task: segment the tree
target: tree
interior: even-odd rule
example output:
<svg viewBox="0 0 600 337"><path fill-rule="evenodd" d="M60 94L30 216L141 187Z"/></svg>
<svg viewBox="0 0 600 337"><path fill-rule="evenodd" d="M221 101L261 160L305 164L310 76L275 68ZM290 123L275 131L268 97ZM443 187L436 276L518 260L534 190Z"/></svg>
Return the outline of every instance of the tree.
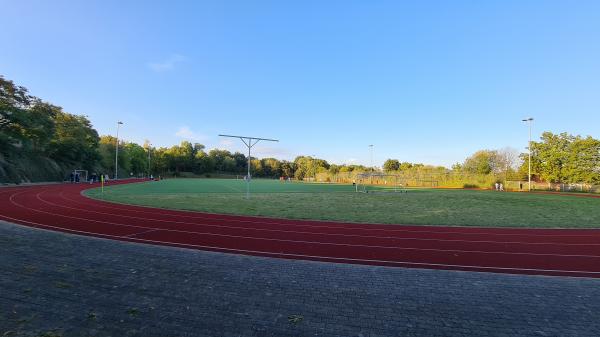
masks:
<svg viewBox="0 0 600 337"><path fill-rule="evenodd" d="M399 170L403 171L411 169L413 166L413 164L408 162L402 162L399 167Z"/></svg>
<svg viewBox="0 0 600 337"><path fill-rule="evenodd" d="M124 145L124 149L127 154L129 161L129 172L134 174L136 176L146 172L148 164L147 151L141 146L135 143L127 143Z"/></svg>
<svg viewBox="0 0 600 337"><path fill-rule="evenodd" d="M44 152L51 140L56 130L55 127L55 121L57 114L61 112L61 108L45 103L38 101L29 109L27 114L25 114L26 118L23 118L24 126L23 124L22 134L27 140L33 151Z"/></svg>
<svg viewBox="0 0 600 337"><path fill-rule="evenodd" d="M265 158L261 159L261 165L263 168L263 176L266 177L280 177L282 174L281 166L281 162L278 160L274 158Z"/></svg>
<svg viewBox="0 0 600 337"><path fill-rule="evenodd" d="M466 159L462 166L463 171L474 174L489 174L495 172L500 169L500 165L498 163L498 157L496 151L486 150L481 150L476 152L471 156Z"/></svg>
<svg viewBox="0 0 600 337"><path fill-rule="evenodd" d="M194 157L194 147L190 142L186 141L182 141L179 145L175 145L168 149L165 153L168 160L168 168L173 171L177 173L184 171L192 171L192 167L195 160Z"/></svg>
<svg viewBox="0 0 600 337"><path fill-rule="evenodd" d="M600 141L589 136L584 138L580 136L574 136L567 133L556 134L549 132L544 132L540 138L540 142L532 142L531 146L532 154L532 158L531 162L533 175L544 181L559 183L578 183L582 182L589 183L595 183L600 182ZM519 173L525 178L528 171L528 153L522 153L521 156L523 162L519 169Z"/></svg>
<svg viewBox="0 0 600 337"><path fill-rule="evenodd" d="M214 162L214 167L216 171L223 172L235 172L237 163L230 152L226 150L213 149L208 152L209 157L211 157Z"/></svg>
<svg viewBox="0 0 600 337"><path fill-rule="evenodd" d="M162 174L163 174L171 170L169 166L170 160L169 156L167 153L168 149L163 147L152 150L151 171Z"/></svg>
<svg viewBox="0 0 600 337"><path fill-rule="evenodd" d="M101 168L103 173L114 172L115 146L116 142L116 138L112 136L105 135L100 137L99 142L98 148L100 163ZM121 156L120 161L124 159L122 155Z"/></svg>
<svg viewBox="0 0 600 337"><path fill-rule="evenodd" d="M398 171L400 168L400 162L396 159L387 159L384 163L383 167L384 171L388 172L393 171Z"/></svg>
<svg viewBox="0 0 600 337"><path fill-rule="evenodd" d="M234 159L236 164L235 167L236 167L235 172L238 173L242 173L246 172L247 162L247 157L243 154L239 152L235 152L233 155L233 159Z"/></svg>
<svg viewBox="0 0 600 337"><path fill-rule="evenodd" d="M573 139L569 147L567 160L563 167L563 175L565 179L565 182L574 183L582 182L589 183L600 183L600 141L589 136L585 138L578 136Z"/></svg>
<svg viewBox="0 0 600 337"><path fill-rule="evenodd" d="M286 177L294 177L295 175L296 168L296 164L292 162L287 161L283 161L281 164L281 171L283 176Z"/></svg>
<svg viewBox="0 0 600 337"><path fill-rule="evenodd" d="M72 166L92 170L99 158L98 149L99 137L95 129L93 129L89 120L85 117L70 114L57 110L55 121L55 132L48 146L48 151L49 157L57 161L66 163Z"/></svg>

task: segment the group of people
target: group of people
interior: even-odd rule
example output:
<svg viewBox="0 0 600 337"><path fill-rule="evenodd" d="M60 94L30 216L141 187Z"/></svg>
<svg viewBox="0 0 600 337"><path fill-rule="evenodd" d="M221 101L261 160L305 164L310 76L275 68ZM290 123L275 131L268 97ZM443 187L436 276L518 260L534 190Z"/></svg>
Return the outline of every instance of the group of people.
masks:
<svg viewBox="0 0 600 337"><path fill-rule="evenodd" d="M101 181L108 182L109 178L110 177L106 174L101 174L99 175L95 173L94 173L89 177L88 181L90 184ZM78 183L81 181L81 177L79 172L75 171L74 171L70 173L70 182L73 183Z"/></svg>
<svg viewBox="0 0 600 337"><path fill-rule="evenodd" d="M73 183L79 183L80 181L80 174L77 172L71 172L70 175L70 182Z"/></svg>
<svg viewBox="0 0 600 337"><path fill-rule="evenodd" d="M108 182L109 178L110 177L106 174L102 174L98 175L95 173L93 173L89 179L90 183L91 184L95 182L99 182L101 181Z"/></svg>
<svg viewBox="0 0 600 337"><path fill-rule="evenodd" d="M495 185L495 190L498 191L504 191L504 188L503 183L500 183L496 182Z"/></svg>

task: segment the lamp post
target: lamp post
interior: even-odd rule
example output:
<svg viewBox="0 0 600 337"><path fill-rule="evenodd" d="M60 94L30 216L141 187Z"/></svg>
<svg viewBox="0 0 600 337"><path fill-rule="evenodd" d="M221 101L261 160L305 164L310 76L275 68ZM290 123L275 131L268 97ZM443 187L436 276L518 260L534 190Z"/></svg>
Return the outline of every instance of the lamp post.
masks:
<svg viewBox="0 0 600 337"><path fill-rule="evenodd" d="M118 158L119 140L119 127L124 123L120 121L118 121L117 124L116 142L115 161L115 175L114 179L118 179Z"/></svg>
<svg viewBox="0 0 600 337"><path fill-rule="evenodd" d="M150 178L151 168L150 170L151 164L151 148L152 144L150 143L148 143L148 169L147 178Z"/></svg>
<svg viewBox="0 0 600 337"><path fill-rule="evenodd" d="M311 167L313 171L313 182L316 182L316 174L317 168L315 167L315 163L316 155L313 154L311 157Z"/></svg>
<svg viewBox="0 0 600 337"><path fill-rule="evenodd" d="M370 151L370 161L371 171L374 171L373 166L373 149L374 145L372 144L369 145Z"/></svg>
<svg viewBox="0 0 600 337"><path fill-rule="evenodd" d="M373 175L372 175L374 171L373 164L373 149L374 145L373 144L369 144L371 145L368 145L370 149L370 170L372 174L371 174L370 179L370 183L372 186L373 182Z"/></svg>
<svg viewBox="0 0 600 337"><path fill-rule="evenodd" d="M531 191L531 135L532 123L534 119L530 117L531 118L524 119L521 121L528 123L529 129L529 134L528 153L528 191Z"/></svg>

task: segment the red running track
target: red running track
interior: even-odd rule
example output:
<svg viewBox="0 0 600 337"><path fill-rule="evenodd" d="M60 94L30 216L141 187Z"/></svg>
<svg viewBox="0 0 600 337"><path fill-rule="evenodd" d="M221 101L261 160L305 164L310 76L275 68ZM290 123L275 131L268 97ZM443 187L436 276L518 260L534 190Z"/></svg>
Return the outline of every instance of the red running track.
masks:
<svg viewBox="0 0 600 337"><path fill-rule="evenodd" d="M169 210L118 204L90 199L82 195L81 191L94 186L86 184L58 184L26 187L12 187L0 188L0 220L34 227L119 240L259 256L376 265L525 274L575 276L582 277L600 277L600 229L522 229L418 226L347 223L324 221L310 221L227 215Z"/></svg>

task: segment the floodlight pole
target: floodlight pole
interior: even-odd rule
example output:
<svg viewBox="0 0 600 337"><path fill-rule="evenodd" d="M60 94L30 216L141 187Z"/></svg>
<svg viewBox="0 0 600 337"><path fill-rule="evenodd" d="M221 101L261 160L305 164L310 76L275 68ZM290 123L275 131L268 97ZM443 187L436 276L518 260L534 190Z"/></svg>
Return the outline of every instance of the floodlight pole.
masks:
<svg viewBox="0 0 600 337"><path fill-rule="evenodd" d="M373 165L373 144L371 144L369 145L370 151L370 171L373 172L374 172ZM370 183L373 184L373 178L371 175L370 179Z"/></svg>
<svg viewBox="0 0 600 337"><path fill-rule="evenodd" d="M316 155L313 154L311 158L311 164L313 171L313 182L316 182L316 170L315 163Z"/></svg>
<svg viewBox="0 0 600 337"><path fill-rule="evenodd" d="M115 161L115 180L118 179L118 158L119 140L119 126L123 124L123 122L119 121L118 120L117 125L116 142Z"/></svg>
<svg viewBox="0 0 600 337"><path fill-rule="evenodd" d="M150 143L148 143L148 169L147 178L150 178L151 164L151 148L152 144Z"/></svg>
<svg viewBox="0 0 600 337"><path fill-rule="evenodd" d="M372 144L369 145L370 151L370 161L371 171L373 171L373 149L374 145Z"/></svg>
<svg viewBox="0 0 600 337"><path fill-rule="evenodd" d="M531 145L532 123L534 119L530 117L531 118L524 119L521 121L528 123L529 127L529 134L528 153L528 190L530 193L531 189Z"/></svg>
<svg viewBox="0 0 600 337"><path fill-rule="evenodd" d="M262 138L242 136L229 135L219 134L220 137L237 138L241 140L247 146L248 150L247 170L246 185L246 199L249 199L250 195L250 182L251 174L250 176L251 158L251 148L256 145L260 141L268 141L277 142L280 140Z"/></svg>

